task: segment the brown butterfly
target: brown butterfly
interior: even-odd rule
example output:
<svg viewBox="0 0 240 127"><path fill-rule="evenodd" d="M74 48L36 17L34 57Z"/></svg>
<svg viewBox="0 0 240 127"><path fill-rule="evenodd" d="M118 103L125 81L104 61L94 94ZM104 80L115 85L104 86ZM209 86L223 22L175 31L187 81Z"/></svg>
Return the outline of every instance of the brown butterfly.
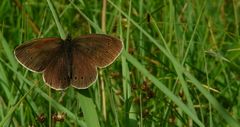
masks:
<svg viewBox="0 0 240 127"><path fill-rule="evenodd" d="M111 64L119 55L123 47L122 42L118 39L107 35L99 34L91 34L87 35L83 35L72 39L69 35L65 41L60 38L45 38L35 39L28 42L17 47L14 52L17 59L23 66L34 72L39 72L43 73L43 78L47 85L54 89L59 90L63 90L67 88L70 84L74 87L80 89L85 89L95 82L97 78L97 67L102 68L107 66Z"/></svg>

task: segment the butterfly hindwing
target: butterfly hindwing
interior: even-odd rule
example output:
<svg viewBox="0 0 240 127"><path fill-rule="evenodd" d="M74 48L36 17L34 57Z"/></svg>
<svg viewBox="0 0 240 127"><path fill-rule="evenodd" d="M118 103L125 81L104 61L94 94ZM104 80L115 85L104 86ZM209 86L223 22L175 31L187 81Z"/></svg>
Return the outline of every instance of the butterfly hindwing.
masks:
<svg viewBox="0 0 240 127"><path fill-rule="evenodd" d="M73 47L72 52L72 59L73 57L72 66L72 77L71 84L76 88L80 89L84 89L88 87L93 83L96 81L97 75L97 70L96 66L92 64L90 59L86 56L83 53L79 48L75 47Z"/></svg>
<svg viewBox="0 0 240 127"><path fill-rule="evenodd" d="M70 84L70 70L68 62L68 58L66 52L63 51L65 50L62 50L58 52L56 56L53 57L51 63L49 63L49 64L44 71L43 74L44 81L52 88L56 89L57 90L63 90L67 88Z"/></svg>

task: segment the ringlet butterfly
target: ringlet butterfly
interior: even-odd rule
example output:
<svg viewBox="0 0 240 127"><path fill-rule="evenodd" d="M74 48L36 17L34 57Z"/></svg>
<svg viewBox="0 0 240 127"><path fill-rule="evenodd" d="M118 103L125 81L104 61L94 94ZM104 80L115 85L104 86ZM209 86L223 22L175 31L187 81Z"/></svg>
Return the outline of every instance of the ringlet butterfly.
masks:
<svg viewBox="0 0 240 127"><path fill-rule="evenodd" d="M63 90L67 88L70 84L74 87L78 89L85 89L95 82L97 78L97 67L102 68L107 66L111 64L119 55L123 47L122 42L117 38L102 34L91 34L87 35L83 35L72 39L69 34L65 40L58 38L53 37L49 38L41 38L32 40L26 43L19 46L15 49L14 53L19 63L28 69L34 72L38 72L43 73L43 79L47 85L56 90Z"/></svg>

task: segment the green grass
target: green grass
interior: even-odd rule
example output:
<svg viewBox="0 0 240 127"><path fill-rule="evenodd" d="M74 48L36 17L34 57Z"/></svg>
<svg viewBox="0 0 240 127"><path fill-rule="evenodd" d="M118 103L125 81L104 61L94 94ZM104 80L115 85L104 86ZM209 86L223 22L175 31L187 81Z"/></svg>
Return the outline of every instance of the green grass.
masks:
<svg viewBox="0 0 240 127"><path fill-rule="evenodd" d="M48 0L39 2L32 0L1 0L0 5L0 122L0 126L56 126L61 127L65 126L100 127L114 126L119 127L136 126L145 127L192 126L220 127L231 126L236 127L240 126L240 65L240 50L239 15L240 9L238 0L226 1L221 0L215 1L171 1L151 0L147 1L139 0L108 0L106 12L106 34L118 37L124 42L124 50L116 61L101 72L97 82L87 90L78 90L70 87L63 92L52 90L43 83L42 74L30 72L19 64L16 60L13 53L15 47L28 40L41 37L58 37L65 38L68 32L74 37L84 34L95 33L105 33L101 25L102 17L102 1L88 0L80 0L70 1L66 0L52 1ZM64 120L56 122L53 118L54 114L64 114ZM101 80L104 84L104 95L101 87ZM41 114L46 120L39 121Z"/></svg>

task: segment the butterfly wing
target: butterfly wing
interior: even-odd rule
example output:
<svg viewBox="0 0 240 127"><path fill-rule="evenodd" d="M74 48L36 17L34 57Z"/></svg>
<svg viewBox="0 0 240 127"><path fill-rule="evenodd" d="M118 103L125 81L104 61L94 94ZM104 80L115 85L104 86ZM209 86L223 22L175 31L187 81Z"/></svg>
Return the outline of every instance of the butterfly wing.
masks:
<svg viewBox="0 0 240 127"><path fill-rule="evenodd" d="M98 34L92 34L90 35L84 35L79 37L72 40L73 46L72 54L73 54L72 75L72 77L71 84L75 87L79 89L83 89L88 87L97 80L97 67L105 67L113 62L120 53L122 49L122 42L119 40L110 36Z"/></svg>
<svg viewBox="0 0 240 127"><path fill-rule="evenodd" d="M42 38L40 39L36 39L29 42L25 44L23 44L19 46L15 49L14 53L18 61L25 67L32 71L37 72L42 72L48 65L51 61L52 59L60 49L62 39L60 38Z"/></svg>
<svg viewBox="0 0 240 127"><path fill-rule="evenodd" d="M79 52L83 55L90 59L92 64L98 67L105 67L111 64L117 57L120 53L122 49L123 45L121 41L119 39L109 36L101 34L91 34L89 35L84 35L76 38L72 41L74 45L74 47L77 47Z"/></svg>
<svg viewBox="0 0 240 127"><path fill-rule="evenodd" d="M91 84L95 82L97 77L97 70L96 66L92 64L90 59L81 52L77 47L73 47L72 51L73 55L72 64L72 77L71 84L76 88L80 89L84 89L88 88Z"/></svg>
<svg viewBox="0 0 240 127"><path fill-rule="evenodd" d="M47 85L56 90L63 90L67 88L70 84L70 69L69 60L66 52L64 49L60 51L55 55L57 56L52 57L52 60L45 69L43 73L43 78Z"/></svg>

